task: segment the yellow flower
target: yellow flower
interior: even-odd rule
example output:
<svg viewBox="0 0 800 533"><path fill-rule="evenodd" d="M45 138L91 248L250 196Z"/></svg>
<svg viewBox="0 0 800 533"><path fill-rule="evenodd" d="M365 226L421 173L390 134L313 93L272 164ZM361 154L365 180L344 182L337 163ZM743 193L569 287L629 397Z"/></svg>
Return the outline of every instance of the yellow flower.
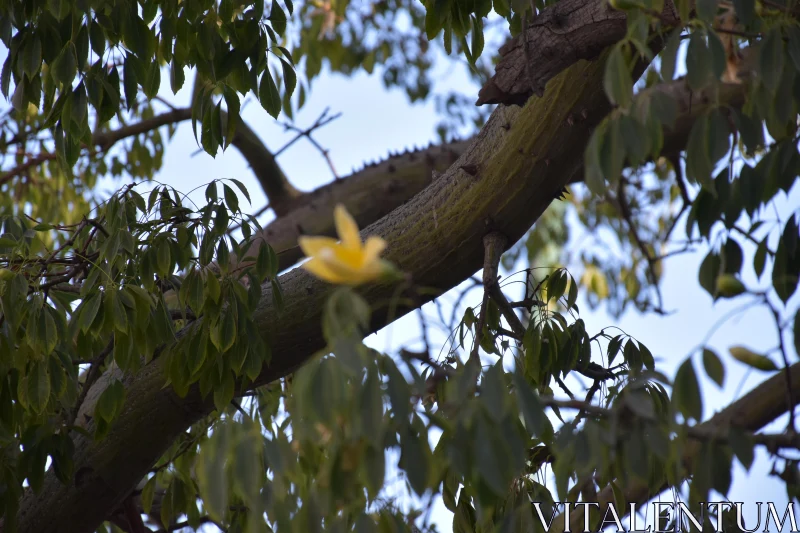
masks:
<svg viewBox="0 0 800 533"><path fill-rule="evenodd" d="M313 237L303 236L298 238L298 243L305 255L311 259L301 266L317 277L325 281L336 284L357 285L375 280L385 275L395 272L394 267L386 261L379 258L387 243L378 236L367 237L366 243L362 242L356 222L341 203L334 210L334 218L337 232L341 241L328 237Z"/></svg>

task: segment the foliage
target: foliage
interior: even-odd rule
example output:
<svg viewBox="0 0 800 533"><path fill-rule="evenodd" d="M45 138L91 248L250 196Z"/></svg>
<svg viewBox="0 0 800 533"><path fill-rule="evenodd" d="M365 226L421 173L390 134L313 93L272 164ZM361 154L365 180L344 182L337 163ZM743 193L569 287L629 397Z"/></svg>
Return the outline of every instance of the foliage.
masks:
<svg viewBox="0 0 800 533"><path fill-rule="evenodd" d="M402 2L247 2L98 0L85 5L63 2L6 2L0 8L0 37L9 50L0 77L0 89L12 101L3 123L0 216L0 497L4 531L12 531L22 492L41 493L48 467L65 485L73 481L74 435L105 439L130 403L130 381L156 360L163 361L165 385L182 398L198 389L207 414L186 430L143 477L133 503L153 528L173 530L213 524L227 531L398 531L427 525L422 513L439 496L453 514L453 531L540 530L530 502L593 501L605 486L621 506L629 486L640 484L654 497L666 486L686 488L691 506L729 491L734 459L749 471L757 444L774 454L786 435L753 435L755 428L703 425L705 396L698 369L722 387L728 366L704 340L671 378L659 371L652 351L630 334L611 327L589 333L576 304L582 289L591 307L605 300L617 315L632 303L641 311L665 312L658 293L664 256L702 243L710 248L699 270L699 283L715 300L739 298L765 307L774 317L780 344L766 354L741 346L729 347L732 359L771 375L790 366L789 328L798 347L800 318L787 303L796 294L800 269L797 213L776 221L771 207L794 186L799 167L797 113L800 102L800 30L792 8L753 1L677 3L681 24L666 25L662 1L614 2L628 17L627 35L606 52L603 90L615 107L592 132L577 185L504 260L507 271L522 260L525 268L500 280L522 282L523 299L511 302L512 290L486 273L480 307L453 307L442 358L425 338L425 350L383 354L362 343L375 322L399 307L417 308L431 293L409 273L390 302L371 301L369 289L331 288L321 323L301 326L321 329L328 346L288 377L269 378L272 328L297 326L263 322L259 309L285 307L276 252L262 239L264 228L238 204L247 191L237 180L209 184L203 206L191 206L182 193L162 184L143 191L161 165L165 141L158 128L191 119L198 143L212 156L235 141L242 97L250 91L272 117L300 106L323 64L346 75L381 63L385 83L404 87L412 100L429 97L430 43L441 34L444 51L463 53L476 76L484 71L485 20L502 19L512 34L551 2ZM157 113L159 91L167 68L173 94L184 85L186 67L197 73L190 109ZM110 174L139 180L107 198L94 197L97 181ZM774 455L790 498L797 498L796 462ZM593 243L571 252L564 219L570 215ZM411 504L392 500L390 475L396 465ZM751 262L760 288L744 279L745 241L756 247ZM686 77L675 81L676 56L686 41ZM689 124L678 149L665 141L680 130L679 117ZM686 217L686 242L675 242L674 229ZM103 375L107 383L97 399L86 400ZM123 528L109 509L109 528ZM703 105L684 106L686 94ZM460 107L455 96L444 107Z"/></svg>

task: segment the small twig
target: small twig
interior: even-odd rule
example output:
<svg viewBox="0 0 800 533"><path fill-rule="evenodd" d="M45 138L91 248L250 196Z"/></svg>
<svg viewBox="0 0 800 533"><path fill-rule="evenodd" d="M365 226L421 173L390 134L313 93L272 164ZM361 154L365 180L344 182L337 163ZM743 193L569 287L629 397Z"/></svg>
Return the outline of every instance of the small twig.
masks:
<svg viewBox="0 0 800 533"><path fill-rule="evenodd" d="M71 426L75 424L79 411L87 395L89 390L101 375L100 368L113 349L114 345L113 337L106 347L91 361L89 370L87 372L83 387L77 400L69 421L68 425Z"/></svg>
<svg viewBox="0 0 800 533"><path fill-rule="evenodd" d="M4 184L16 177L26 172L29 168L40 165L42 163L56 158L56 153L47 153L45 152L35 157L27 159L25 162L11 169L0 177L0 185Z"/></svg>
<svg viewBox="0 0 800 533"><path fill-rule="evenodd" d="M732 229L757 246L761 246L761 242L759 241L749 233L743 229L736 225L732 225L730 229ZM767 251L772 255L771 251L767 246Z"/></svg>
<svg viewBox="0 0 800 533"><path fill-rule="evenodd" d="M509 303L510 307L515 308L523 308L530 309L534 307L545 307L548 305L544 301L534 298L525 298L524 300Z"/></svg>
<svg viewBox="0 0 800 533"><path fill-rule="evenodd" d="M595 379L589 388L583 402L591 403L595 394L596 394L603 382L604 381ZM586 411L580 411L576 417L576 422L578 422L586 416Z"/></svg>
<svg viewBox="0 0 800 533"><path fill-rule="evenodd" d="M647 269L649 277L657 296L658 300L657 309L663 308L663 298L658 283L658 279L655 270L655 261L647 247L640 237L636 228L624 189L624 181L620 180L617 197L620 210L623 219L627 222L631 234L637 246L647 262Z"/></svg>
<svg viewBox="0 0 800 533"><path fill-rule="evenodd" d="M194 313L188 308L184 310L176 309L169 309L170 318L173 320L196 320L196 315L195 317Z"/></svg>
<svg viewBox="0 0 800 533"><path fill-rule="evenodd" d="M524 336L526 329L519 318L514 311L513 306L508 302L499 286L495 282L489 289L489 293L492 299L496 302L501 313L511 327L515 337L517 337L521 340Z"/></svg>
<svg viewBox="0 0 800 533"><path fill-rule="evenodd" d="M555 380L558 385L570 399L574 399L575 397L574 395L569 389L563 381L558 375L553 375L553 376Z"/></svg>
<svg viewBox="0 0 800 533"><path fill-rule="evenodd" d="M508 330L504 328L500 327L501 328L498 328L497 332L502 335L513 339L519 342L521 342L523 338L518 335L512 331Z"/></svg>
<svg viewBox="0 0 800 533"><path fill-rule="evenodd" d="M329 155L329 150L323 148L311 135L315 130L324 126L341 116L341 112L328 117L329 108L326 108L318 119L308 128L303 130L291 124L287 123L282 124L286 131L293 131L297 133L295 137L276 152L273 156L276 158L302 137L306 137L312 144L323 156L336 180L340 179L333 165L333 163Z"/></svg>
<svg viewBox="0 0 800 533"><path fill-rule="evenodd" d="M481 341L483 330L486 324L490 290L497 284L497 275L500 258L504 250L508 239L502 234L498 232L491 232L483 237L484 251L484 259L483 276L484 292L478 325L476 329L474 343L469 359L475 361L479 362L479 357L478 353Z"/></svg>
<svg viewBox="0 0 800 533"><path fill-rule="evenodd" d="M268 203L261 208L255 213L251 215L253 218L257 218L267 211L270 207L270 203ZM244 220L243 222L234 225L229 228L227 233L230 234L235 231L242 227Z"/></svg>
<svg viewBox="0 0 800 533"><path fill-rule="evenodd" d="M792 435L796 434L796 427L793 391L793 387L790 370L790 365L786 348L783 337L783 332L780 321L780 317L777 310L772 306L765 295L764 300L767 306L770 310L774 320L778 335L780 351L784 365L784 372L786 384L787 405L787 409L789 416L789 421L787 427L787 431ZM800 334L795 331L795 335Z"/></svg>
<svg viewBox="0 0 800 533"><path fill-rule="evenodd" d="M246 418L249 418L249 415L235 399L234 399L230 401L232 402L231 403L236 409L241 414Z"/></svg>

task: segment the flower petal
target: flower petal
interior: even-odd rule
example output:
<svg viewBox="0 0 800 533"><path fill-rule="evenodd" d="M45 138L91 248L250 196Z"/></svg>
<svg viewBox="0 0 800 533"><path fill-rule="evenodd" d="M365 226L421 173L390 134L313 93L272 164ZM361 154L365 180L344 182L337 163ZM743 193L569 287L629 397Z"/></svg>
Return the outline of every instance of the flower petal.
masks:
<svg viewBox="0 0 800 533"><path fill-rule="evenodd" d="M299 236L298 239L298 244L303 252L308 257L313 257L319 255L322 249L338 246L338 243L334 238L327 237Z"/></svg>
<svg viewBox="0 0 800 533"><path fill-rule="evenodd" d="M337 204L334 210L334 216L337 232L344 246L351 249L360 248L362 244L357 225L355 221L342 204Z"/></svg>
<svg viewBox="0 0 800 533"><path fill-rule="evenodd" d="M386 241L380 237L376 236L371 236L367 238L364 247L364 263L375 261L386 247Z"/></svg>
<svg viewBox="0 0 800 533"><path fill-rule="evenodd" d="M340 283L346 283L352 285L356 285L376 278L381 272L372 265L367 265L367 269L360 264L353 264L343 259L332 250L326 249L319 257L327 269L335 276L341 279Z"/></svg>
<svg viewBox="0 0 800 533"><path fill-rule="evenodd" d="M317 277L327 282L336 284L347 282L345 280L330 270L323 260L318 257L314 257L300 266L305 269L305 270Z"/></svg>

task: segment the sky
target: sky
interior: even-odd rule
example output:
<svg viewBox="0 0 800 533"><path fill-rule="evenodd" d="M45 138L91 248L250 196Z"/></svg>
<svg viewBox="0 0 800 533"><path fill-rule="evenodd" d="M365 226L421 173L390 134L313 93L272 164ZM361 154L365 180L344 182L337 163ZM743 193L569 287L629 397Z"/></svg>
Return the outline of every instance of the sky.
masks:
<svg viewBox="0 0 800 533"><path fill-rule="evenodd" d="M590 335L609 325L617 326L649 347L667 376L673 377L679 365L690 355L694 356L695 369L702 380L706 418L769 376L757 371L750 372L728 354L728 347L739 344L764 352L777 346L776 326L765 308L751 306L724 323L705 341L706 337L721 319L747 302L743 299L714 302L698 283L698 267L708 249L702 246L696 252L666 259L663 284L664 306L673 313L666 316L644 315L629 311L617 320L600 308L591 312L582 298L579 302ZM325 72L315 81L305 107L295 115L297 126L309 126L326 108L342 117L314 133L314 137L329 153L338 174L344 177L367 162L384 157L389 153L424 145L436 140L434 127L438 120L432 101L411 105L402 91L385 89L379 77L358 74L350 78ZM214 179L234 177L244 182L253 198L253 212L266 203L258 185L234 148L215 159L198 150L189 125L184 123L170 143L159 179L185 191ZM333 176L320 153L305 140L301 140L279 157L279 163L292 183L301 190L308 191L332 180ZM759 453L749 476L737 463L729 499L742 502L773 501L785 508L787 498L780 484L767 476L771 466L763 453ZM366 339L367 344L384 351L419 342L419 317L411 314ZM276 151L292 137L252 100L242 115L271 150ZM726 367L726 380L721 390L705 376L697 348L705 342L717 351ZM444 92L447 87L475 88L460 68L441 70L434 89ZM755 248L744 242L745 260L743 279L748 286L763 287L767 277L756 283L751 260ZM450 531L452 516L437 502L429 519L442 531ZM783 219L800 205L800 191L795 188L789 198L784 198L777 208ZM187 94L167 95L174 102L184 102ZM433 331L434 344L444 342L444 336ZM783 419L768 429L779 432L785 423ZM479 294L476 290L467 305L477 305ZM745 518L754 518L752 509L746 509ZM429 304L423 311L434 316ZM795 297L788 307L797 309ZM792 346L791 334L785 340Z"/></svg>
<svg viewBox="0 0 800 533"><path fill-rule="evenodd" d="M579 303L590 335L609 325L617 326L649 347L667 376L673 377L678 366L690 355L694 356L695 370L703 379L706 419L768 376L764 373L751 371L732 359L727 351L730 346L743 344L757 351L768 351L777 345L775 325L764 307L750 307L719 327L706 342L719 353L726 367L726 382L721 390L704 375L697 348L719 320L746 302L742 299L715 302L698 284L697 272L708 248L700 247L696 252L666 259L662 286L665 308L674 312L666 316L644 315L629 311L617 320L606 314L602 308L591 311L582 298ZM377 69L371 77L361 72L349 78L324 72L314 82L305 107L295 114L296 125L307 128L326 108L342 116L313 134L315 139L327 149L339 176L346 176L367 162L385 157L388 153L425 145L436 140L435 126L439 119L432 101L411 105L402 90L385 90ZM253 200L252 213L262 207L266 200L258 184L234 148L214 158L199 150L188 122L181 125L167 147L163 168L157 179L185 192L218 178L237 178L246 185ZM323 157L310 143L302 139L281 155L278 161L293 185L305 192L331 181L333 177ZM746 502L773 501L785 508L787 498L780 485L766 475L771 467L764 454L760 453L749 477L737 464L729 500ZM411 314L366 339L366 343L380 350L395 351L399 346L419 342L419 320L416 314ZM251 98L243 110L243 117L273 152L293 138ZM477 94L477 89L461 68L440 68L433 85L438 93L452 87ZM788 213L800 207L800 192L796 186L790 196L783 199L777 210L784 221ZM753 247L743 242L746 257L743 280L748 286L765 287L764 283L756 283L751 260ZM441 531L450 531L451 515L437 502L430 518ZM167 84L160 95L176 105L186 105L188 98L188 87L173 96ZM770 431L780 431L785 423L784 418L769 427ZM434 330L432 341L441 345L445 337ZM476 291L466 305L476 305L479 295ZM796 296L788 308L797 309ZM429 304L423 312L434 314ZM791 350L791 334L785 338ZM195 199L202 200L202 188ZM798 358L792 351L792 362Z"/></svg>

